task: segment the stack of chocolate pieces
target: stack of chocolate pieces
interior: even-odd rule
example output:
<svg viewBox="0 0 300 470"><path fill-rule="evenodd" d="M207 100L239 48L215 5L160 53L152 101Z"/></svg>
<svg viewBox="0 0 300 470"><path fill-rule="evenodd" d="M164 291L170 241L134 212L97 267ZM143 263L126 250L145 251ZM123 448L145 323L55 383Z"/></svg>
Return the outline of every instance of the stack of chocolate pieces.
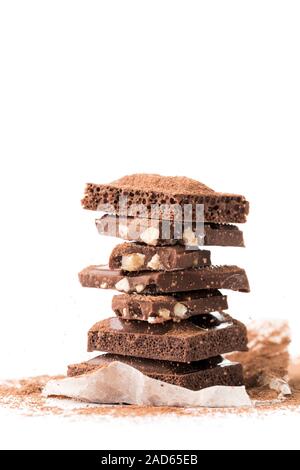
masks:
<svg viewBox="0 0 300 470"><path fill-rule="evenodd" d="M137 368L147 376L194 390L218 385L239 386L243 384L243 374L242 365L221 358L224 353L247 350L247 331L244 325L223 311L228 308L227 298L219 289L249 292L249 285L245 271L237 266L211 266L211 252L199 245L244 246L243 233L233 223L244 223L250 206L243 196L216 192L201 183L185 177L166 177L155 175L140 174L125 177L108 185L88 184L82 202L84 209L105 211L105 215L95 221L100 234L115 236L127 240L114 248L111 254L108 266L89 266L78 275L82 286L106 289L113 289L122 292L112 298L112 308L116 316L98 322L88 331L88 351L99 351L107 353L86 362L69 366L68 375L72 376L85 373L117 360ZM202 208L204 219L204 230L198 234L198 207ZM189 216L178 219L178 211Z"/></svg>

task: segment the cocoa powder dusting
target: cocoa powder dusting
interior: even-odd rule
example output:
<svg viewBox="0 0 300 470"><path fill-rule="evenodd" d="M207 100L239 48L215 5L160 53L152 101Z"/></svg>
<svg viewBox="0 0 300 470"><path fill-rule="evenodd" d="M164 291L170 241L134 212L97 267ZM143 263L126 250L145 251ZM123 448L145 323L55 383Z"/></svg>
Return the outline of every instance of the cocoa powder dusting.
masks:
<svg viewBox="0 0 300 470"><path fill-rule="evenodd" d="M199 181L183 176L163 176L156 174L135 174L126 176L114 181L109 185L119 188L129 189L129 191L136 190L161 191L159 192L167 193L197 194L214 194L215 191Z"/></svg>
<svg viewBox="0 0 300 470"><path fill-rule="evenodd" d="M39 377L28 378L17 381L11 381L0 384L0 406L17 410L23 414L32 415L93 416L132 417L161 416L170 415L198 417L217 414L227 415L228 414L244 415L253 413L253 409L243 408L225 408L227 409L163 407L143 407L132 405L97 405L82 403L75 402L66 398L55 397L55 404L50 400L42 396L41 391L48 380L62 378L58 377L41 376ZM261 414L278 410L292 410L300 407L300 359L290 364L290 384L292 391L292 395L283 399L279 398L277 393L267 387L255 387L248 390L251 399L256 401L255 413ZM74 402L74 408L71 407Z"/></svg>

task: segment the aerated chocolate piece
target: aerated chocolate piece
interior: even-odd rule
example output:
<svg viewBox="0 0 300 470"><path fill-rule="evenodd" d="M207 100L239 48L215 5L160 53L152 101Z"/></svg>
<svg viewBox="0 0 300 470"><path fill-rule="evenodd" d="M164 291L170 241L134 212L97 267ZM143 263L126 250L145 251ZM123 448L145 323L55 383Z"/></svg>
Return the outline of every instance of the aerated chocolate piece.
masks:
<svg viewBox="0 0 300 470"><path fill-rule="evenodd" d="M121 270L111 270L106 266L89 266L79 273L79 279L83 287L91 287L107 289L115 289L122 292L129 293L136 293L151 294L162 293L183 292L206 289L230 289L236 291L249 292L249 283L245 271L237 266L210 266L194 269L171 271L151 271L139 273L128 273L125 275Z"/></svg>
<svg viewBox="0 0 300 470"><path fill-rule="evenodd" d="M146 271L152 270L157 271L170 271L186 269L210 265L210 252L206 250L195 249L191 250L179 245L164 247L156 247L143 244L133 243L128 242L116 246L112 251L109 262L110 269L120 269L127 272Z"/></svg>
<svg viewBox="0 0 300 470"><path fill-rule="evenodd" d="M238 363L234 363L224 359L220 356L201 361L194 362L189 364L180 363L137 358L110 354L104 354L82 363L69 365L68 370L68 376L76 376L88 373L116 361L124 363L137 369L145 375L158 380L186 388L192 390L198 390L214 386L239 386L243 385L243 371L242 366Z"/></svg>
<svg viewBox="0 0 300 470"><path fill-rule="evenodd" d="M224 310L228 308L227 297L222 295L218 290L205 290L201 291L190 292L186 294L180 293L169 295L150 295L126 294L114 295L112 302L112 309L119 317L125 320L139 320L146 321L151 324L162 323L168 321L172 321L176 322L181 321L193 316L206 314L211 312Z"/></svg>
<svg viewBox="0 0 300 470"><path fill-rule="evenodd" d="M216 192L202 183L184 176L169 177L152 174L135 174L124 177L109 184L87 184L82 204L85 209L99 210L120 215L138 216L162 219L172 219L178 216L178 208L182 212L184 206L191 204L190 220L196 220L196 212L197 204L204 204L204 217L206 222L225 223L241 223L246 222L246 217L249 211L249 202L241 195L222 193ZM153 205L156 205L156 211L153 210Z"/></svg>
<svg viewBox="0 0 300 470"><path fill-rule="evenodd" d="M106 214L95 221L98 232L102 235L112 236L124 239L130 241L135 241L144 243L148 245L157 246L176 245L178 244L188 246L225 246L244 247L243 233L237 226L225 224L211 224L205 223L202 231L196 229L196 224L194 223L184 225L182 222L174 221L163 221L155 219L151 219L134 217L121 217L114 215Z"/></svg>
<svg viewBox="0 0 300 470"><path fill-rule="evenodd" d="M226 314L220 313L200 315L179 323L167 322L162 324L150 325L146 322L132 321L125 321L115 317L106 319L95 324L88 332L88 351L102 351L116 354L153 359L181 362L197 361L234 351L247 351L247 331L244 325Z"/></svg>

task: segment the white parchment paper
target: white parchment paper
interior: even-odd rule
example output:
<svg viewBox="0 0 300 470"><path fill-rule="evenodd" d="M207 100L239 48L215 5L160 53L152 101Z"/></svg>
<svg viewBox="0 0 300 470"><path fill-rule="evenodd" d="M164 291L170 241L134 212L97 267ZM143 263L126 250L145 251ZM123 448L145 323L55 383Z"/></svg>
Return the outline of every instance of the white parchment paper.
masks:
<svg viewBox="0 0 300 470"><path fill-rule="evenodd" d="M43 396L64 396L88 402L106 404L117 404L124 403L145 406L155 406L220 407L250 407L252 404L244 386L235 387L223 386L216 386L196 391L191 390L150 378L131 366L117 361L87 374L56 380L49 381L43 391Z"/></svg>

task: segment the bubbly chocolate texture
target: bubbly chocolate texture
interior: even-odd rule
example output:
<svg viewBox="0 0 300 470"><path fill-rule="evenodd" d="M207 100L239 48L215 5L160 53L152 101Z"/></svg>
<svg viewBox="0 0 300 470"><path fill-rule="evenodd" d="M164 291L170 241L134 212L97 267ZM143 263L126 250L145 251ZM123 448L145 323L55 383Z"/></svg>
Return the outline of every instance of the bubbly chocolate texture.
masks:
<svg viewBox="0 0 300 470"><path fill-rule="evenodd" d="M88 332L88 351L102 351L120 355L179 362L189 362L202 360L229 352L236 351L247 351L247 331L245 326L240 322L223 313L217 313L197 316L180 323L168 322L162 324L150 325L146 322L134 321L125 321L115 317L106 319L95 324Z"/></svg>
<svg viewBox="0 0 300 470"><path fill-rule="evenodd" d="M112 308L116 315L125 320L137 320L146 321L151 324L162 323L169 321L179 322L196 315L201 315L216 311L226 310L228 308L227 297L223 295L217 290L206 290L186 293L179 293L171 295L153 295L123 294L115 295L112 300Z"/></svg>
<svg viewBox="0 0 300 470"><path fill-rule="evenodd" d="M173 245L196 246L221 246L244 247L245 245L242 231L235 225L226 224L204 223L203 230L197 230L197 226L195 222L186 224L178 221L164 221L156 219L132 217L120 217L116 215L106 214L100 218L95 220L96 226L99 234L109 236L117 237L126 240L139 242L154 246L168 246Z"/></svg>
<svg viewBox="0 0 300 470"><path fill-rule="evenodd" d="M116 361L124 363L137 369L145 375L154 379L186 388L192 390L199 390L213 386L240 386L244 384L242 365L228 361L219 356L202 361L193 362L188 364L131 357L126 357L119 355L107 354L103 354L85 362L74 364L68 366L68 376L76 376L95 371L99 368L104 367Z"/></svg>
<svg viewBox="0 0 300 470"><path fill-rule="evenodd" d="M210 253L208 250L192 249L186 249L182 246L178 245L167 247L157 247L136 243L125 242L116 246L110 255L109 264L110 269L120 269L128 272L149 271L173 271L211 265Z"/></svg>
<svg viewBox="0 0 300 470"><path fill-rule="evenodd" d="M192 209L189 220L196 220L197 205L204 204L204 218L205 222L224 223L245 223L249 210L249 203L243 195L217 192L200 182L183 176L168 177L155 174L132 174L107 184L99 184L87 183L82 203L84 209L99 210L119 215L139 216L163 219L173 219L179 215L176 208L180 207L183 211L184 206L190 205ZM119 198L126 198L127 202L124 207ZM157 206L157 212L153 212L153 205Z"/></svg>
<svg viewBox="0 0 300 470"><path fill-rule="evenodd" d="M246 274L244 270L236 266L209 266L200 268L174 271L153 271L138 273L128 273L125 275L121 270L111 270L106 266L90 266L86 268L79 273L79 279L83 287L90 287L108 289L115 289L127 293L138 293L149 294L164 293L183 292L206 289L228 289L243 292L249 292L250 288Z"/></svg>

